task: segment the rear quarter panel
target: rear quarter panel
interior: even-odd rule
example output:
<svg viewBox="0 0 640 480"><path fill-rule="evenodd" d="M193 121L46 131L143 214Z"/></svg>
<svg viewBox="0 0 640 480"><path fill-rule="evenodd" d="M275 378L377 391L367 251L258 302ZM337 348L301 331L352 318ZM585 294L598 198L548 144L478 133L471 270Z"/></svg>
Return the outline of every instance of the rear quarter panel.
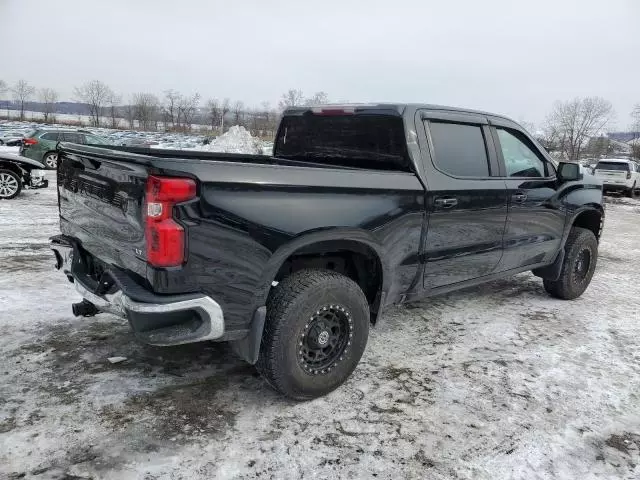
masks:
<svg viewBox="0 0 640 480"><path fill-rule="evenodd" d="M423 188L415 174L318 168L219 163L214 169L211 164L163 162L165 173L170 174L174 168L197 177L201 183L198 201L178 207L178 216L188 230L188 261L180 272L156 271L150 280L155 284L164 286L166 291L199 289L215 298L223 308L229 329L238 329L246 326L256 308L264 304L273 279L282 263L299 248L320 241L338 239L356 241L367 245L376 251L383 265L384 285L389 300L403 292L414 282L419 266L419 250L424 219Z"/></svg>

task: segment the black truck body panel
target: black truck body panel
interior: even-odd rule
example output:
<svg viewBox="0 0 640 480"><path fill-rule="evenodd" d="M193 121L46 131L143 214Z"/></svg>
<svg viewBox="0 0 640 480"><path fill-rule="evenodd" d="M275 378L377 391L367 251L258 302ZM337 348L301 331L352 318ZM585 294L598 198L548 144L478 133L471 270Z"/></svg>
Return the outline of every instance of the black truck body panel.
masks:
<svg viewBox="0 0 640 480"><path fill-rule="evenodd" d="M381 282L372 309L378 315L384 305L447 291L517 272L551 265L558 256L575 218L586 211L603 215L601 184L591 176L570 183L558 180L550 157L521 127L509 120L492 114L428 105L376 105L355 107L353 115L391 115L401 119L405 134L408 171L375 169L297 161L290 158L126 148L110 149L61 144L58 179L61 231L106 265L117 266L143 287L160 296L200 292L215 298L224 312L225 338L239 338L248 332L256 310L265 305L271 285L288 258L308 251L361 252L377 259L381 269ZM197 182L197 198L174 207L174 218L187 231L186 262L179 268L153 268L145 261L144 216L144 189L148 175L190 177ZM441 168L430 130L430 121L478 125L486 142L487 176L473 178L448 174ZM549 163L545 178L508 178L495 131L498 126L520 131ZM310 115L308 107L285 111L285 116Z"/></svg>

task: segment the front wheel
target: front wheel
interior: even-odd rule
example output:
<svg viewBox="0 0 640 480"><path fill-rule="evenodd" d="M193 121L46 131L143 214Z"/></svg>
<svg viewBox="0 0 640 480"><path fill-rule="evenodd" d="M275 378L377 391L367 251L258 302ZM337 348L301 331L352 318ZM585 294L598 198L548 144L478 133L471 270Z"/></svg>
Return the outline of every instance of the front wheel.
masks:
<svg viewBox="0 0 640 480"><path fill-rule="evenodd" d="M287 397L297 400L308 400L325 395L340 386L351 374L356 367L366 347L369 328L369 307L366 297L358 285L348 277L329 270L309 270L297 271L279 283L270 294L267 304L267 314L257 366L258 370L271 386Z"/></svg>
<svg viewBox="0 0 640 480"><path fill-rule="evenodd" d="M58 155L56 152L49 152L44 156L43 161L45 165L48 169L57 169Z"/></svg>
<svg viewBox="0 0 640 480"><path fill-rule="evenodd" d="M592 231L584 228L572 227L565 245L565 255L560 275L557 281L543 280L544 288L553 297L570 300L579 297L589 285L595 270L598 252L598 243L596 237Z"/></svg>
<svg viewBox="0 0 640 480"><path fill-rule="evenodd" d="M14 172L10 170L0 170L0 199L11 199L17 196L20 192L22 188L22 182L20 177Z"/></svg>

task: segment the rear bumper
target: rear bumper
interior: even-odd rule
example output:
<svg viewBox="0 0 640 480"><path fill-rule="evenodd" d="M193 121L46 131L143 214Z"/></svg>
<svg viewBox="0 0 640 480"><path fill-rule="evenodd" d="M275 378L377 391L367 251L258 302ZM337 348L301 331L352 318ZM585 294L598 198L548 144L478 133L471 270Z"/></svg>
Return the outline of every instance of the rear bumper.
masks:
<svg viewBox="0 0 640 480"><path fill-rule="evenodd" d="M627 185L626 183L622 182L618 183L616 182L611 182L603 181L603 189L606 191L620 191L629 190L632 186L632 184Z"/></svg>
<svg viewBox="0 0 640 480"><path fill-rule="evenodd" d="M83 256L78 246L69 237L58 236L52 237L50 245L56 258L56 268L63 271L85 301L89 302L100 312L105 312L127 319L137 337L142 341L152 345L165 346L219 339L225 334L224 316L222 309L218 303L210 297L202 294L158 295L137 284L124 272L114 269L105 270L98 282L91 280L83 267Z"/></svg>

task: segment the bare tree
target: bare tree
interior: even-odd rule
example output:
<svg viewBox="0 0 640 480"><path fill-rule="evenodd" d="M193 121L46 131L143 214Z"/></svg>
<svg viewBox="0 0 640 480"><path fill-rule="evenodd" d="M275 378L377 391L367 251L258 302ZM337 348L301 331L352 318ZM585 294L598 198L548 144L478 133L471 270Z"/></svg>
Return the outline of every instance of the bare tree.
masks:
<svg viewBox="0 0 640 480"><path fill-rule="evenodd" d="M328 93L321 91L314 93L314 95L308 98L304 102L306 106L310 106L321 105L329 103Z"/></svg>
<svg viewBox="0 0 640 480"><path fill-rule="evenodd" d="M206 105L207 115L211 125L212 131L216 129L216 127L220 122L220 116L221 110L219 100L215 99L208 100Z"/></svg>
<svg viewBox="0 0 640 480"><path fill-rule="evenodd" d="M130 129L134 130L135 126L135 109L133 105L129 104L125 106L125 113Z"/></svg>
<svg viewBox="0 0 640 480"><path fill-rule="evenodd" d="M116 129L118 126L118 107L122 99L121 95L118 95L111 91L111 94L107 100L109 115L111 122L111 128Z"/></svg>
<svg viewBox="0 0 640 480"><path fill-rule="evenodd" d="M632 124L631 129L633 133L633 138L631 142L632 155L635 159L640 160L640 103L635 105L635 106L631 114L633 120Z"/></svg>
<svg viewBox="0 0 640 480"><path fill-rule="evenodd" d="M7 83L4 80L0 79L0 100L4 95L5 93L8 89ZM7 99L6 103L7 107L7 118L9 114L8 110L9 102Z"/></svg>
<svg viewBox="0 0 640 480"><path fill-rule="evenodd" d="M19 103L20 107L20 120L24 120L24 116L25 104L32 96L35 92L35 88L27 83L25 80L21 79L16 83L12 89L12 92L15 100Z"/></svg>
<svg viewBox="0 0 640 480"><path fill-rule="evenodd" d="M42 88L39 92L39 99L42 104L44 120L45 124L50 121L54 121L53 116L55 112L55 104L58 99L58 95L56 91L51 88Z"/></svg>
<svg viewBox="0 0 640 480"><path fill-rule="evenodd" d="M157 128L158 113L160 101L155 95L148 93L138 93L133 95L133 104L134 116L142 130L153 130Z"/></svg>
<svg viewBox="0 0 640 480"><path fill-rule="evenodd" d="M297 106L302 105L304 96L302 90L290 89L285 93L283 94L279 103L280 110L283 110L289 107Z"/></svg>
<svg viewBox="0 0 640 480"><path fill-rule="evenodd" d="M570 160L575 161L579 158L583 147L588 139L601 131L610 120L613 114L613 109L610 102L600 97L586 97L564 102L556 102L551 113L547 119L546 129L558 139L561 152Z"/></svg>
<svg viewBox="0 0 640 480"><path fill-rule="evenodd" d="M230 102L229 98L225 98L222 103L221 110L220 134L224 133L224 120L225 116L230 110Z"/></svg>
<svg viewBox="0 0 640 480"><path fill-rule="evenodd" d="M174 128L179 127L180 119L180 115L178 106L182 97L180 93L173 89L169 89L164 92L164 97L165 99L163 107L163 117L165 117L165 124L170 123L171 127Z"/></svg>
<svg viewBox="0 0 640 480"><path fill-rule="evenodd" d="M96 127L100 126L100 116L101 118L103 108L113 94L110 88L104 83L98 80L92 80L79 87L76 87L74 91L77 98L88 105L91 119L91 124Z"/></svg>
<svg viewBox="0 0 640 480"><path fill-rule="evenodd" d="M178 101L178 115L182 118L183 126L183 131L190 131L192 126L193 120L198 108L200 100L200 95L196 93L191 96L181 96Z"/></svg>
<svg viewBox="0 0 640 480"><path fill-rule="evenodd" d="M234 122L236 125L242 125L243 123L244 109L244 103L241 101L236 101L234 104L233 108Z"/></svg>

